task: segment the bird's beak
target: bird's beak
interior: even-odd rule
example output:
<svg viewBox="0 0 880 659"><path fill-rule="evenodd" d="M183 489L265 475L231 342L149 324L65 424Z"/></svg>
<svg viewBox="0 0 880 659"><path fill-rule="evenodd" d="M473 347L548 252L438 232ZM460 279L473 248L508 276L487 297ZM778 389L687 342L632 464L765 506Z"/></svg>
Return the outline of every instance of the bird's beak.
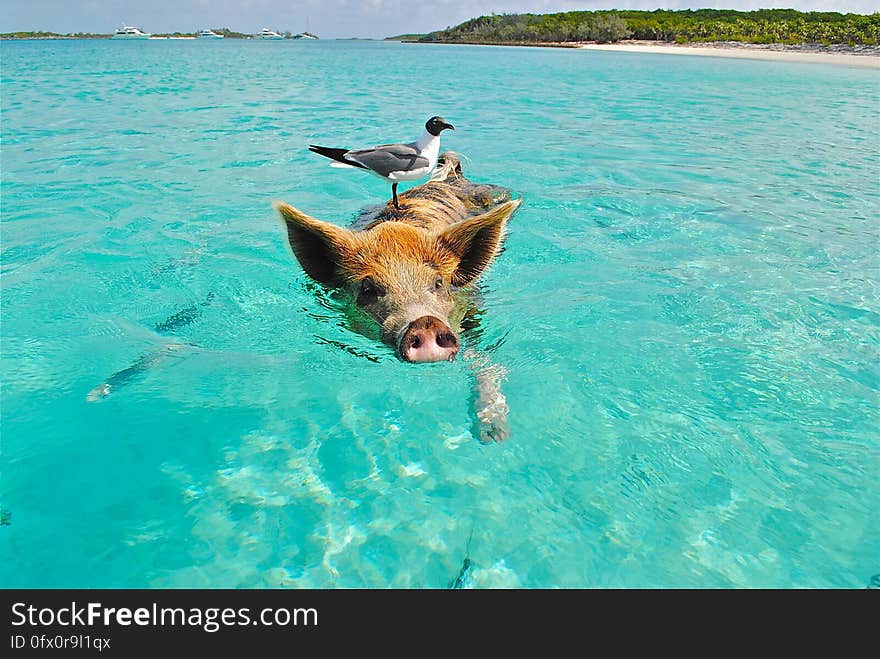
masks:
<svg viewBox="0 0 880 659"><path fill-rule="evenodd" d="M442 125L444 130L445 129L455 130L454 126L452 124L444 123Z"/></svg>

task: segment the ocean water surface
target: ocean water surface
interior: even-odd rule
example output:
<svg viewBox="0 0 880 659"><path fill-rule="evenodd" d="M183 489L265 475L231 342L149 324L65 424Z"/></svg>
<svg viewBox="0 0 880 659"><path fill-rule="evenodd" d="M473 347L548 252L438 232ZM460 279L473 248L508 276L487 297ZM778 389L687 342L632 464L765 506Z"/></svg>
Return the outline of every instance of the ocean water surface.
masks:
<svg viewBox="0 0 880 659"><path fill-rule="evenodd" d="M878 389L880 197L880 74L838 66L621 53L362 42L225 42L2 41L2 456L0 460L0 585L29 587L448 587L469 556L468 587L866 587L880 570ZM483 280L481 326L465 340L503 366L512 437L502 444L482 445L473 436L472 375L466 364L403 365L382 345L352 330L340 305L308 281L289 251L271 200L282 199L315 216L344 225L389 196L389 185L364 173L336 170L306 150L309 143L356 147L415 138L430 115L443 114L458 130L443 135L443 147L463 154L469 178L512 188L525 202L512 222L506 249ZM88 394L103 381L113 384L106 397Z"/></svg>

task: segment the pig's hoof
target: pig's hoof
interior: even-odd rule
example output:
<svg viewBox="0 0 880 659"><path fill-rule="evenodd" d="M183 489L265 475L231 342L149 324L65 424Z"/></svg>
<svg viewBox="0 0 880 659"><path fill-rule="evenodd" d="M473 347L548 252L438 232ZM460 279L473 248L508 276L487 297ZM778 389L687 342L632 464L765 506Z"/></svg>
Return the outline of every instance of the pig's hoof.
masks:
<svg viewBox="0 0 880 659"><path fill-rule="evenodd" d="M499 394L494 400L482 401L476 412L477 421L476 428L476 435L480 442L486 444L496 442L502 442L509 438L510 432L507 417L509 410L503 395Z"/></svg>

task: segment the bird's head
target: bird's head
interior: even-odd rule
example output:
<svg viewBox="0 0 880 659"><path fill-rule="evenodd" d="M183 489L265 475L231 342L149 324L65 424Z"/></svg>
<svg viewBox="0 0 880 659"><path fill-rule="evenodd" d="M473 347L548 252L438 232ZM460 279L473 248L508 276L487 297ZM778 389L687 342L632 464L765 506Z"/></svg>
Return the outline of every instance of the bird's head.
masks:
<svg viewBox="0 0 880 659"><path fill-rule="evenodd" d="M432 135L437 136L445 129L455 130L454 126L446 122L445 119L439 116L432 116L427 122L425 126L426 130Z"/></svg>

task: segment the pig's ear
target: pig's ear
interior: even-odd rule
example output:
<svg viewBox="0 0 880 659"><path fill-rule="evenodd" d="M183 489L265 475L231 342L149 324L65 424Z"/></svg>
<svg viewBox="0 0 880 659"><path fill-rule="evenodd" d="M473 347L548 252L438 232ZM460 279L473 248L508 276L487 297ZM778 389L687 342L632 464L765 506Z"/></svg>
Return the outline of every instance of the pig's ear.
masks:
<svg viewBox="0 0 880 659"><path fill-rule="evenodd" d="M440 240L461 259L452 279L452 284L461 287L472 283L492 261L499 250L505 234L506 223L512 214L520 204L520 200L506 202L481 215L467 219L448 228L440 234Z"/></svg>
<svg viewBox="0 0 880 659"><path fill-rule="evenodd" d="M274 205L281 215L286 225L289 243L294 253L307 275L319 283L330 286L339 286L342 281L340 265L350 243L350 232L338 226L315 219L282 202L276 202Z"/></svg>

